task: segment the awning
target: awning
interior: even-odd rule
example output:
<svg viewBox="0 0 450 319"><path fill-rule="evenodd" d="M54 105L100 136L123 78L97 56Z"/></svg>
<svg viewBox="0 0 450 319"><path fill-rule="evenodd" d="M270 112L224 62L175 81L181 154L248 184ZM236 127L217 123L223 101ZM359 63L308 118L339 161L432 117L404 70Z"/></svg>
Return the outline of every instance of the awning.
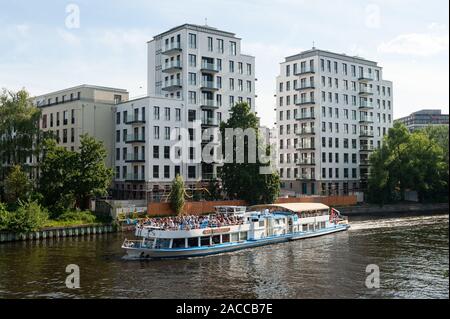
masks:
<svg viewBox="0 0 450 319"><path fill-rule="evenodd" d="M321 203L286 203L282 204L267 204L251 206L248 211L253 211L260 210L277 208L281 210L286 210L297 213L302 212L321 210L328 210L329 206L326 205Z"/></svg>

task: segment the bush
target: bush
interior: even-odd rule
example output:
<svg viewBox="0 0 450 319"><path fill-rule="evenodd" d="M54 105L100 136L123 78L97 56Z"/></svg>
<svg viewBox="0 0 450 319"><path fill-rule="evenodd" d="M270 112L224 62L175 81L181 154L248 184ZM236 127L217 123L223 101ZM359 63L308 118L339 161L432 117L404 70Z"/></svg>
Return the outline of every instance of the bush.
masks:
<svg viewBox="0 0 450 319"><path fill-rule="evenodd" d="M5 230L7 230L9 226L10 214L7 210L5 204L1 203L0 204L0 231Z"/></svg>
<svg viewBox="0 0 450 319"><path fill-rule="evenodd" d="M46 209L41 207L36 201L29 201L27 202L20 202L18 208L15 212L9 213L10 216L7 229L15 232L24 233L35 231L39 229L44 225L48 218L48 213Z"/></svg>
<svg viewBox="0 0 450 319"><path fill-rule="evenodd" d="M88 211L67 211L59 216L58 219L60 221L82 221L86 223L95 223L97 218L96 217L92 212Z"/></svg>

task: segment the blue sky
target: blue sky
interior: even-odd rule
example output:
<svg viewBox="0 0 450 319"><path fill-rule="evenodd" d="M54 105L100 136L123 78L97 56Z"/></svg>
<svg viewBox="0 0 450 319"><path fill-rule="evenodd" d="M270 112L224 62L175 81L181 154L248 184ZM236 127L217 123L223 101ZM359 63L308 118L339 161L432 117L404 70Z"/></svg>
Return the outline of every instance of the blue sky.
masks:
<svg viewBox="0 0 450 319"><path fill-rule="evenodd" d="M448 0L334 0L201 0L179 1L174 0L154 1L135 0L125 1L113 0L49 1L0 0L0 87L16 90L24 87L34 95L84 83L125 88L135 97L146 93L146 42L154 35L183 23L204 24L206 17L210 26L233 32L243 39L243 53L256 56L257 96L257 111L264 125L272 126L275 118L274 109L275 78L279 71L279 64L285 57L311 48L314 40L316 48L359 56L378 61L384 69L384 78L394 81L394 118L399 117L423 108L439 108L448 114L449 102L449 7ZM66 6L74 3L80 10L80 28L66 28Z"/></svg>

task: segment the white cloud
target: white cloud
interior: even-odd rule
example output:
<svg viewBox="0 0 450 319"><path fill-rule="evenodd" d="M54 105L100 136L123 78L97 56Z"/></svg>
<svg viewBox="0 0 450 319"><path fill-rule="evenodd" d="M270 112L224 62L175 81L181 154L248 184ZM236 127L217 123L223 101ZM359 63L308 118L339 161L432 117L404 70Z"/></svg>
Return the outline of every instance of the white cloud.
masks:
<svg viewBox="0 0 450 319"><path fill-rule="evenodd" d="M392 53L396 54L420 56L426 57L446 52L448 52L449 40L449 36L445 26L436 24L432 24L427 28L431 31L423 33L416 33L402 34L389 41L381 43L378 48L378 52L383 53Z"/></svg>
<svg viewBox="0 0 450 319"><path fill-rule="evenodd" d="M73 33L62 29L57 29L57 33L60 38L67 44L73 46L79 46L81 43L81 39Z"/></svg>

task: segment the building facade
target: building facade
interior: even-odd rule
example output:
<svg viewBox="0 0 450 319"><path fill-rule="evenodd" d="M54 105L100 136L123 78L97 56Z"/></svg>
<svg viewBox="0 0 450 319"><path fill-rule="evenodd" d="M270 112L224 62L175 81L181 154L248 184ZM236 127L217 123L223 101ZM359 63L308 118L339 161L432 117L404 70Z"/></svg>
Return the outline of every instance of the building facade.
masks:
<svg viewBox="0 0 450 319"><path fill-rule="evenodd" d="M171 182L176 174L180 174L188 184L204 183L217 177L217 164L204 162L201 155L202 148L211 141L210 137L219 127L220 122L228 120L230 109L237 102L247 102L255 112L255 58L241 53L241 40L232 33L223 31L207 26L185 24L155 36L148 44L148 97L121 104L117 107L116 128L116 182L117 196L124 197L143 198L145 190L155 194L162 189L169 189ZM180 145L178 151L183 161L175 163L167 154L175 143ZM133 136L141 134L143 138L136 141L126 141L124 135L132 132ZM124 117L144 116L146 122L132 121L124 122ZM169 135L179 136L178 131L189 137L170 141ZM133 160L142 151L144 157L138 161ZM131 154L132 160L124 160L126 154ZM212 133L206 137L201 135L206 130ZM131 179L125 176L133 174Z"/></svg>
<svg viewBox="0 0 450 319"><path fill-rule="evenodd" d="M356 57L314 49L286 58L280 65L280 74L276 80L276 125L278 133L278 151L279 157L278 166L282 184L282 192L300 194L327 194L344 193L365 188L369 171L368 158L373 149L380 146L381 140L393 123L393 95L392 82L383 79L382 68L375 62Z"/></svg>
<svg viewBox="0 0 450 319"><path fill-rule="evenodd" d="M425 109L410 114L409 116L404 117L394 120L400 122L404 124L411 131L413 131L424 128L431 125L449 125L449 114L442 114L441 110L437 109Z"/></svg>
<svg viewBox="0 0 450 319"><path fill-rule="evenodd" d="M112 151L114 147L114 110L115 106L122 101L127 101L129 97L128 90L105 87L89 85L78 86L42 95L33 98L35 105L40 108L42 112L40 126L43 131L52 131L55 135L59 146L62 146L69 150L78 151L80 146L80 135L87 133L97 140L102 141L108 153L106 163L109 167L113 167L113 162Z"/></svg>

